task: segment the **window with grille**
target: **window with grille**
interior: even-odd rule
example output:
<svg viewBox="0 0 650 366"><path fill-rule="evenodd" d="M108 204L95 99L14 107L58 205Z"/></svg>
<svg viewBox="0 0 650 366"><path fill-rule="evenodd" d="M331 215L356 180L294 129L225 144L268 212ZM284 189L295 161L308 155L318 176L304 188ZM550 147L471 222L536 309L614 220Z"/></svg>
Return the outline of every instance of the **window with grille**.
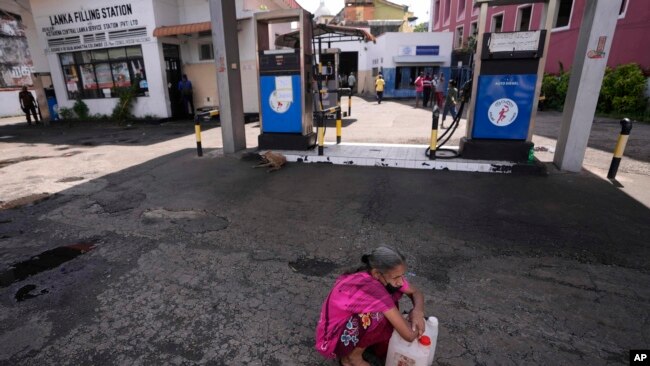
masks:
<svg viewBox="0 0 650 366"><path fill-rule="evenodd" d="M213 46L210 42L206 44L200 44L199 47L199 60L212 60L214 59Z"/></svg>

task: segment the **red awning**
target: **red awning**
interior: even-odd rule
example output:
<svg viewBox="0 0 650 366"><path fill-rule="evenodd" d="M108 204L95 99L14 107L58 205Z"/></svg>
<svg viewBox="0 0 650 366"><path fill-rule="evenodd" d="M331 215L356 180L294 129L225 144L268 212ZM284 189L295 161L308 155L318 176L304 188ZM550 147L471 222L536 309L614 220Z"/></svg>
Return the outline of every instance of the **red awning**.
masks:
<svg viewBox="0 0 650 366"><path fill-rule="evenodd" d="M194 23L158 27L154 30L153 35L155 37L174 36L172 35L189 34L212 30L211 29L211 22L210 21L206 22Z"/></svg>

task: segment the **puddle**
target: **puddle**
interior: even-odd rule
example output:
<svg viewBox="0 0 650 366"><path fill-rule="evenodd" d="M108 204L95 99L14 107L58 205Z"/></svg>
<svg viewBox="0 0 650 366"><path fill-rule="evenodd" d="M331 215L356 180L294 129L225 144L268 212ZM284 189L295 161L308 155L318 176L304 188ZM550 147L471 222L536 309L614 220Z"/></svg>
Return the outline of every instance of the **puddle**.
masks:
<svg viewBox="0 0 650 366"><path fill-rule="evenodd" d="M83 180L86 179L83 177L66 177L56 181L57 182L63 183L72 182Z"/></svg>
<svg viewBox="0 0 650 366"><path fill-rule="evenodd" d="M300 258L293 262L288 263L289 267L295 272L310 276L316 276L320 277L324 276L328 274L338 267L336 264L330 261L312 258Z"/></svg>
<svg viewBox="0 0 650 366"><path fill-rule="evenodd" d="M8 135L4 135L6 136L0 136L0 139L10 139L14 137L15 136Z"/></svg>
<svg viewBox="0 0 650 366"><path fill-rule="evenodd" d="M41 193L39 194L33 194L9 201L0 203L0 211L3 210L19 208L24 206L33 205L44 201L48 199L52 196L48 193Z"/></svg>
<svg viewBox="0 0 650 366"><path fill-rule="evenodd" d="M24 156L24 157L2 160L0 162L0 168L3 168L10 165L26 161L34 160L38 159L49 158L45 156Z"/></svg>
<svg viewBox="0 0 650 366"><path fill-rule="evenodd" d="M95 244L93 243L79 243L72 245L59 247L44 252L38 255L32 257L27 260L13 264L10 269L0 273L0 288L7 287L12 284L23 280L30 276L55 268L93 249Z"/></svg>
<svg viewBox="0 0 650 366"><path fill-rule="evenodd" d="M22 287L17 291L15 295L15 299L19 302L25 301L25 300L34 298L48 293L48 292L47 288L40 291L35 294L31 292L36 289L36 285L30 284Z"/></svg>
<svg viewBox="0 0 650 366"><path fill-rule="evenodd" d="M59 148L55 148L55 150L61 151L70 149L70 147L57 147Z"/></svg>

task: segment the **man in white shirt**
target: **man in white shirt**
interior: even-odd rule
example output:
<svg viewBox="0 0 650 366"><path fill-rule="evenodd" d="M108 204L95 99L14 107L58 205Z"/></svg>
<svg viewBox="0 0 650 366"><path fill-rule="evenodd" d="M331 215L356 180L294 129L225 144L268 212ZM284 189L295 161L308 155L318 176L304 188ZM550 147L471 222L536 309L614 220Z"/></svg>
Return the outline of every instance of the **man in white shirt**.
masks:
<svg viewBox="0 0 650 366"><path fill-rule="evenodd" d="M353 72L351 72L348 78L348 85L352 92L353 94L354 92L354 88L356 84L356 79Z"/></svg>

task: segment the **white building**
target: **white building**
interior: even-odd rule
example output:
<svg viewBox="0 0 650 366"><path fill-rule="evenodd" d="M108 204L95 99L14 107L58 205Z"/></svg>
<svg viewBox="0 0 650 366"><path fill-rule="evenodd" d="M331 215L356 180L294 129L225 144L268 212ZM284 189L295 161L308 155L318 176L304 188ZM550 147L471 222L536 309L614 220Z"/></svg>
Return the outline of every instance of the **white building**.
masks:
<svg viewBox="0 0 650 366"><path fill-rule="evenodd" d="M415 96L413 82L420 72L435 74L444 74L447 82L450 78L453 32L414 32L410 33L396 32L389 32L377 37L375 43L369 42L350 42L332 43L332 47L340 48L343 53L358 52L357 93L374 96L374 84L377 74L381 72L386 82L384 96L390 98L409 98Z"/></svg>
<svg viewBox="0 0 650 366"><path fill-rule="evenodd" d="M0 0L0 10L20 13L26 31L33 62L33 72L50 73L59 106L71 108L78 97L88 105L91 114L111 114L117 100L116 88L138 84L138 96L133 112L136 116L174 117L183 114L177 84L182 74L186 74L193 84L195 107L218 105L218 94L216 88L216 68L212 46L209 2L205 0L121 0L93 1L71 0L20 0L14 1ZM300 7L294 0L236 0L244 107L245 112L253 113L258 111L258 98L256 76L255 38L253 32L253 13L260 11ZM275 29L277 34L289 31L288 24L285 29Z"/></svg>

